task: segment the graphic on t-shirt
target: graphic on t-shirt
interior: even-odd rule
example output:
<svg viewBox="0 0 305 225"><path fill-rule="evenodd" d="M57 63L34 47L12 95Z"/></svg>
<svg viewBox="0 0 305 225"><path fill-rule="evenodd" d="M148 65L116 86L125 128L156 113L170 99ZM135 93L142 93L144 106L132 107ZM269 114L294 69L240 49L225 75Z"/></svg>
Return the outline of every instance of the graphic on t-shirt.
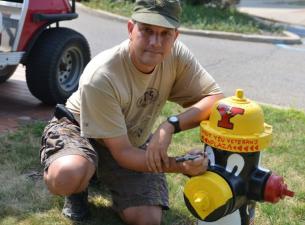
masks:
<svg viewBox="0 0 305 225"><path fill-rule="evenodd" d="M150 104L151 104L156 101L159 95L159 93L157 89L152 88L148 88L145 92L144 95L137 100L137 106L140 107L145 107Z"/></svg>

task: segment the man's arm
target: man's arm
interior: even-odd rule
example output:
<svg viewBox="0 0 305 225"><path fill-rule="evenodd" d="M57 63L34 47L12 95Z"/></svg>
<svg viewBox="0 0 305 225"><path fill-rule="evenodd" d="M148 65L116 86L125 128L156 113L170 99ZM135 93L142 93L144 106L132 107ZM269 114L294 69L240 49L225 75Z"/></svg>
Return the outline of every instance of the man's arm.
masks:
<svg viewBox="0 0 305 225"><path fill-rule="evenodd" d="M211 112L212 107L216 101L217 101L223 98L225 96L222 94L217 94L215 95L211 95L204 98L190 107L189 109L182 113L178 116L179 118L180 126L181 130L186 130L199 126L200 122L208 119Z"/></svg>
<svg viewBox="0 0 305 225"><path fill-rule="evenodd" d="M107 138L103 139L103 141L111 153L114 158L120 166L132 170L142 172L151 172L147 166L146 162L145 151L132 146L129 140L127 135L113 138ZM208 158L204 155L192 160L186 161L182 163L177 163L174 157L168 157L169 163L168 167L163 167L161 172L183 173L192 176L199 175L206 171L208 163Z"/></svg>
<svg viewBox="0 0 305 225"><path fill-rule="evenodd" d="M146 152L146 158L147 166L150 171L159 172L166 168L170 166L170 159L167 154L168 147L171 142L172 136L174 132L174 127L168 121L164 121L158 128L154 133ZM224 97L222 93L205 97L193 105L187 110L181 114L177 115L179 119L179 123L181 130L185 130L193 128L199 125L201 121L208 119L211 112L212 107L216 101Z"/></svg>

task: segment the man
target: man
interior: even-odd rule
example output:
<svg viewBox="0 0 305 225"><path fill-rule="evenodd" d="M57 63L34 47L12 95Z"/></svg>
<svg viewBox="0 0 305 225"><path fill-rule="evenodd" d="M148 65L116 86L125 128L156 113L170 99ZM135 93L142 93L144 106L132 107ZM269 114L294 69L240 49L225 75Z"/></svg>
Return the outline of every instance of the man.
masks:
<svg viewBox="0 0 305 225"><path fill-rule="evenodd" d="M223 97L219 88L212 77L206 72L186 47L180 42L176 40L178 36L179 18L181 11L179 0L137 0L132 17L128 24L129 39L111 49L105 51L96 56L87 66L81 78L79 88L68 100L66 106L75 118L62 117L58 111L56 117L46 127L42 138L41 161L45 168L44 178L48 188L54 194L66 196L63 214L73 219L79 220L87 216L87 185L94 174L102 169L102 180L111 191L114 209L126 224L161 224L162 209L168 209L168 194L164 173L169 172L181 173L191 176L199 175L205 172L208 162L207 157L200 155L196 159L179 163L172 157L168 157L167 150L174 133L192 128L199 125L200 121L207 119L214 102ZM167 100L175 102L189 109L178 115L170 117L165 121L151 134L153 125Z"/></svg>

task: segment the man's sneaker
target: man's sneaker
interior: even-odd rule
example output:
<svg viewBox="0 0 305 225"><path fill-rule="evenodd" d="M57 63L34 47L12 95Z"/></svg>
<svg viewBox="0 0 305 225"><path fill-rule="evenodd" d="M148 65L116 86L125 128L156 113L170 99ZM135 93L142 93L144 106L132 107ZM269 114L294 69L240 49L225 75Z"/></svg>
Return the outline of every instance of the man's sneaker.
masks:
<svg viewBox="0 0 305 225"><path fill-rule="evenodd" d="M80 221L84 220L89 214L88 203L88 191L87 189L83 192L79 193L70 195L65 197L65 201L64 206L62 212L63 215L71 219L71 220Z"/></svg>

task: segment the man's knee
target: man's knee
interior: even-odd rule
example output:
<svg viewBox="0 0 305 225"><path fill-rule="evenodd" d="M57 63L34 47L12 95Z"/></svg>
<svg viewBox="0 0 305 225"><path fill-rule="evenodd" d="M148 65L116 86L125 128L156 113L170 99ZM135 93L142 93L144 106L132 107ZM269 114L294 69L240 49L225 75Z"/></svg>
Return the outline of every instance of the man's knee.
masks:
<svg viewBox="0 0 305 225"><path fill-rule="evenodd" d="M79 192L83 191L87 186L91 178L95 171L94 165L89 161L83 157L78 155L70 155L64 156L59 158L52 162L44 176L44 178L49 190L54 194L61 195L68 195Z"/></svg>
<svg viewBox="0 0 305 225"><path fill-rule="evenodd" d="M122 219L126 224L131 225L160 225L161 223L162 213L162 209L158 206L140 206L138 207L131 207L124 210L120 213L120 215Z"/></svg>

